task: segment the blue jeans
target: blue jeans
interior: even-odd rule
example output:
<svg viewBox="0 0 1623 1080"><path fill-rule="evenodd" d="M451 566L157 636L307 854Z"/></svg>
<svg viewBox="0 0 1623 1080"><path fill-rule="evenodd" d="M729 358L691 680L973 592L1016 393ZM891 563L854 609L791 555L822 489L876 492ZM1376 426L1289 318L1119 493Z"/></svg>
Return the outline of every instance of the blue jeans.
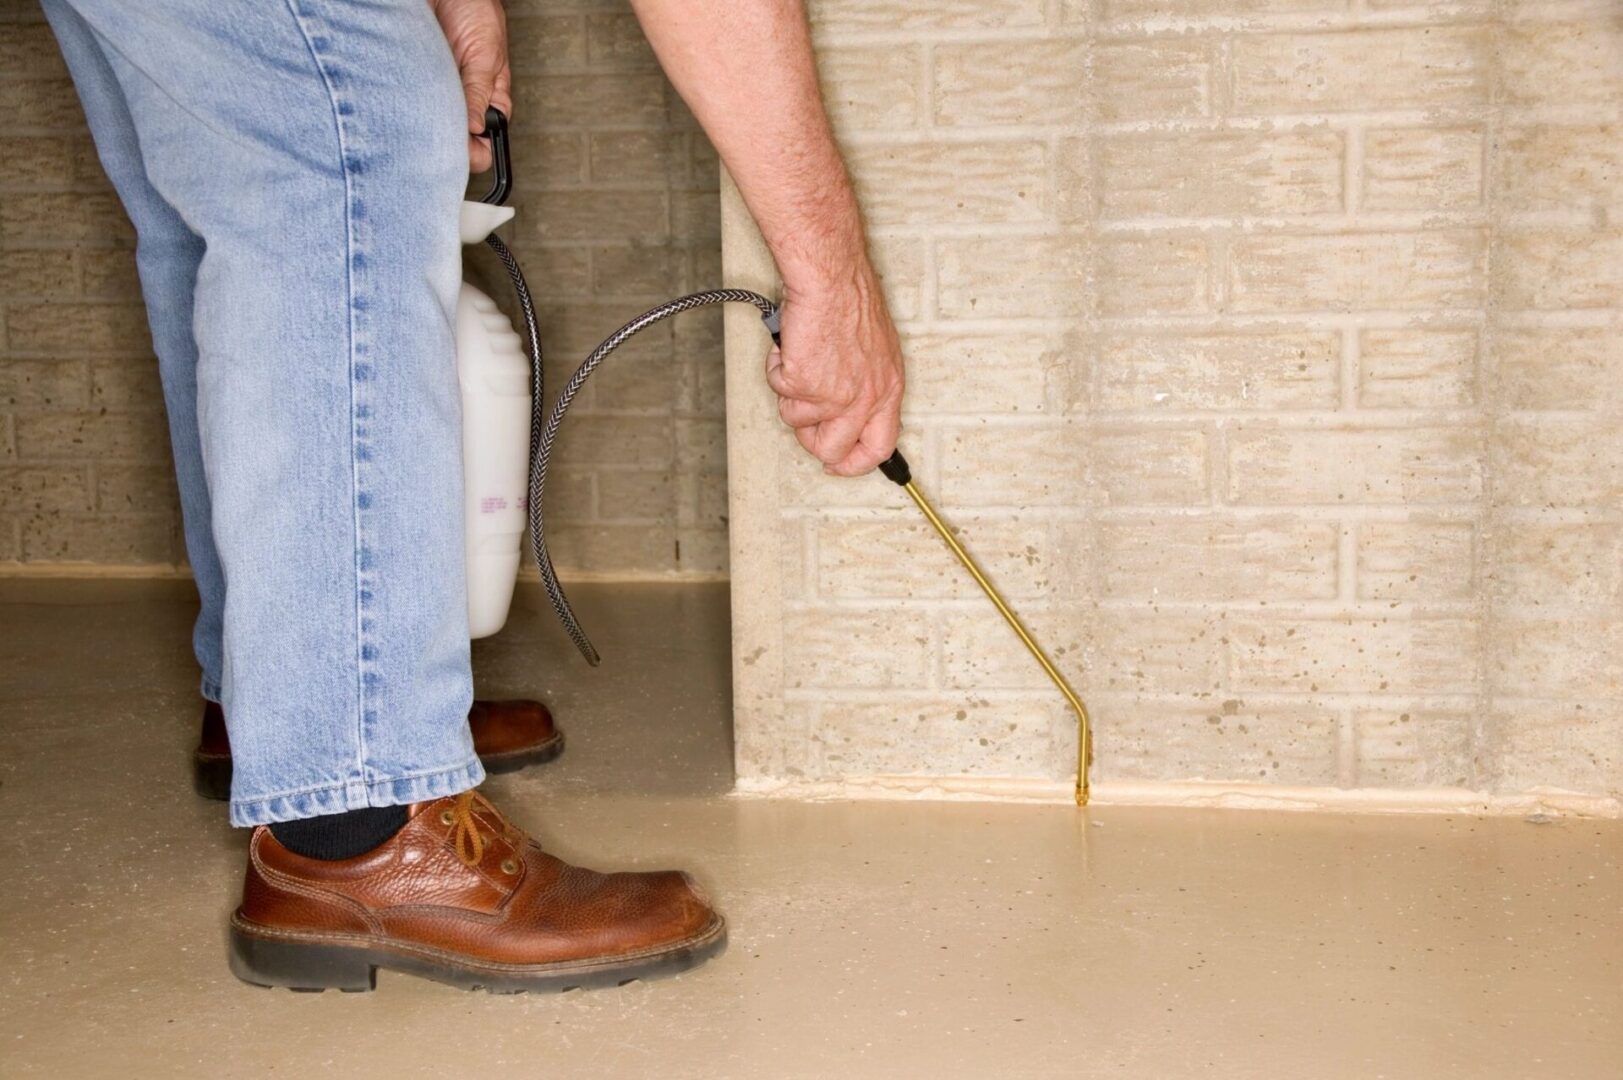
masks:
<svg viewBox="0 0 1623 1080"><path fill-rule="evenodd" d="M440 797L483 780L465 720L472 696L464 574L459 411L452 330L460 267L457 215L467 177L464 99L449 48L424 0L42 0L83 102L102 162L139 233L137 260L166 399L189 555L203 603L194 638L205 695L223 703L234 755L231 821L243 826Z"/></svg>

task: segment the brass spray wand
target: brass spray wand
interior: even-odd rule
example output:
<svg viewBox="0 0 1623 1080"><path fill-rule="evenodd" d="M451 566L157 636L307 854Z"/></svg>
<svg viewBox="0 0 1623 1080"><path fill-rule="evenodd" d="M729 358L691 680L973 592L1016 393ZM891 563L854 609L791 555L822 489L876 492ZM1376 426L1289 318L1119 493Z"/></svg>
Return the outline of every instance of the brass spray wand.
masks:
<svg viewBox="0 0 1623 1080"><path fill-rule="evenodd" d="M1089 799L1088 769L1092 759L1092 735L1089 715L1083 702L973 559L936 512L912 479L909 465L898 448L879 468L883 475L903 488L935 531L976 582L1076 713L1078 720L1078 752L1075 797L1078 806L1085 806Z"/></svg>

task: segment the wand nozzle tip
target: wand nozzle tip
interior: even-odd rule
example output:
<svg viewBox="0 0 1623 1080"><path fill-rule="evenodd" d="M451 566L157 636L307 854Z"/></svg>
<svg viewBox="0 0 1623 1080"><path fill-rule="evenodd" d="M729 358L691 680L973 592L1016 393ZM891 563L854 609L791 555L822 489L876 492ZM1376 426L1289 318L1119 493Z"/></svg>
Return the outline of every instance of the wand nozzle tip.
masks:
<svg viewBox="0 0 1623 1080"><path fill-rule="evenodd" d="M885 477L900 486L905 486L911 482L911 474L909 464L898 448L893 452L891 456L879 465L879 469Z"/></svg>

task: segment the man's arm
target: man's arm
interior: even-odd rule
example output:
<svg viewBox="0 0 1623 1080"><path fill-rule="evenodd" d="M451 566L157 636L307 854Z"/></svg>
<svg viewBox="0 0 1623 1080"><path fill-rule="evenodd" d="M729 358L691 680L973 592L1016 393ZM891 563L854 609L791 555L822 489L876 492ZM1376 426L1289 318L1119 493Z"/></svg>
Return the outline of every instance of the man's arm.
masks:
<svg viewBox="0 0 1623 1080"><path fill-rule="evenodd" d="M763 234L784 281L783 347L768 358L767 379L779 397L780 415L829 473L848 476L869 472L895 449L904 376L899 341L868 255L859 209L823 107L803 5L797 0L632 0L632 5L662 65L716 147Z"/></svg>

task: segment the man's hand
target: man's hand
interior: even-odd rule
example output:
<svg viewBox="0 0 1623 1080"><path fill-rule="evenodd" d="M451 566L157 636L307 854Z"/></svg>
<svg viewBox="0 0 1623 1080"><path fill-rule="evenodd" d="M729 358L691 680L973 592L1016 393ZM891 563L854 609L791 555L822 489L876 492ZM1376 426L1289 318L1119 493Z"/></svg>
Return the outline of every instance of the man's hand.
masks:
<svg viewBox="0 0 1623 1080"><path fill-rule="evenodd" d="M888 457L897 442L904 382L902 358L898 338L875 278L864 257L842 279L801 291L788 282L782 312L782 351L775 347L767 359L767 382L779 398L779 416L793 429L802 447L823 462L826 473L844 477L867 473Z"/></svg>
<svg viewBox="0 0 1623 1080"><path fill-rule="evenodd" d="M482 173L493 165L492 151L488 143L475 137L485 131L485 110L492 105L510 117L512 112L511 81L505 13L501 0L427 0L441 26L460 72L466 98L469 138L470 172Z"/></svg>

